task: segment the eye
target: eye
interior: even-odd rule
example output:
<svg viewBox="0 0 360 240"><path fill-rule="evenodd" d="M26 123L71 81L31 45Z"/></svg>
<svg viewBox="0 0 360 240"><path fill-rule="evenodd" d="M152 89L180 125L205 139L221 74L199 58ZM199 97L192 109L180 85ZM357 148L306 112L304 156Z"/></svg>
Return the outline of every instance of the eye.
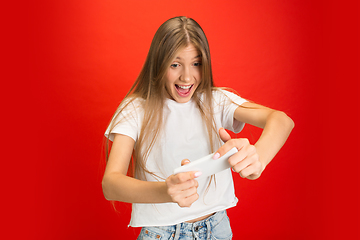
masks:
<svg viewBox="0 0 360 240"><path fill-rule="evenodd" d="M196 67L203 65L201 63L201 62L197 62L192 65Z"/></svg>
<svg viewBox="0 0 360 240"><path fill-rule="evenodd" d="M172 68L176 68L180 66L180 64L176 63L172 64L171 65Z"/></svg>

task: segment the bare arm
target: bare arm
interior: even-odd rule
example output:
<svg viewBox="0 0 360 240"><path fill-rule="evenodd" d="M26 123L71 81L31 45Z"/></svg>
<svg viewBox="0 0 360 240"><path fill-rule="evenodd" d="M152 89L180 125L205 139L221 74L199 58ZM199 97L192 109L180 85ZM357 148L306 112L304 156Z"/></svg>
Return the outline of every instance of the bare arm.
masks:
<svg viewBox="0 0 360 240"><path fill-rule="evenodd" d="M285 143L289 135L294 127L294 122L284 112L273 110L269 108L256 104L252 103L244 103L243 105L245 108L240 107L236 109L234 116L238 121L241 121L264 129L258 141L255 144L256 149L262 163L266 166L270 162Z"/></svg>
<svg viewBox="0 0 360 240"><path fill-rule="evenodd" d="M255 145L251 145L247 139L230 139L230 137L224 130L220 130L220 136L226 143L217 151L221 156L235 146L240 151L234 155L228 160L235 171L240 173L241 176L251 179L255 179L259 177L266 166L270 162L285 143L294 126L294 122L283 112L274 110L254 103L244 103L242 107L238 107L235 111L234 118L239 121L263 128L263 132Z"/></svg>
<svg viewBox="0 0 360 240"><path fill-rule="evenodd" d="M164 183L156 182L151 182L141 181L131 177L126 176L135 142L132 138L124 135L116 134L114 140L109 157L102 182L103 192L106 199L127 202L148 203L146 202L156 203L170 201L166 193L166 188Z"/></svg>
<svg viewBox="0 0 360 240"><path fill-rule="evenodd" d="M182 206L190 206L198 197L196 190L198 185L195 179L195 172L190 172L182 174L172 175L167 178L165 182L157 182L143 181L127 176L126 176L132 153L135 142L132 138L124 135L116 134L111 150L108 162L107 163L102 183L103 192L106 199L133 203L156 203L175 202Z"/></svg>

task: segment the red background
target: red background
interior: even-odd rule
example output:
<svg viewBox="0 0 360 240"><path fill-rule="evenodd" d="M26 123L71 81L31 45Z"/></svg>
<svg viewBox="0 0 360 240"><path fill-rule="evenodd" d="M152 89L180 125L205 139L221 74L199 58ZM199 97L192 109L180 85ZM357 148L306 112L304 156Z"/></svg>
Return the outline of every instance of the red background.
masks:
<svg viewBox="0 0 360 240"><path fill-rule="evenodd" d="M243 97L288 113L297 124L285 146L258 180L250 181L235 177L236 191L240 200L238 206L228 211L230 217L235 239L354 239L359 236L359 119L359 3L346 1L277 0L233 1L116 1L112 0L94 1L36 1L4 7L1 19L4 27L3 48L4 56L3 73L3 133L6 141L3 145L2 204L4 225L0 234L17 239L135 239L139 229L127 228L131 211L129 204L119 204L117 214L102 195L101 180L104 167L104 157L102 153L102 136L113 113L139 73L148 51L152 37L161 23L174 16L183 15L194 18L203 28L209 40L216 86L233 87ZM260 132L256 128L248 127L237 137L248 137L254 143Z"/></svg>

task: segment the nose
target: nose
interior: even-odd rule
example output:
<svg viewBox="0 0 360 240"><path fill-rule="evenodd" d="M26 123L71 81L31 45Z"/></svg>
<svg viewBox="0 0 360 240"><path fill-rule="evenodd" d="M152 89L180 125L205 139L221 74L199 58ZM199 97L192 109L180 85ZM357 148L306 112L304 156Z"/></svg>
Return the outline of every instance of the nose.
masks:
<svg viewBox="0 0 360 240"><path fill-rule="evenodd" d="M191 71L189 67L184 67L184 68L180 77L180 80L184 82L186 82L186 83L191 81Z"/></svg>

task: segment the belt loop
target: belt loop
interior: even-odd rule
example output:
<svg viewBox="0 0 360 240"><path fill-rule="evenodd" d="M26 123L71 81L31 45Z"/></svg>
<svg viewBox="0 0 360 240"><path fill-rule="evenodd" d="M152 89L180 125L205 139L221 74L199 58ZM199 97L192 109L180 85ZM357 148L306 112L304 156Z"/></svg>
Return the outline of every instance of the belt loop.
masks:
<svg viewBox="0 0 360 240"><path fill-rule="evenodd" d="M180 235L181 229L181 224L182 223L176 225L174 240L178 240Z"/></svg>
<svg viewBox="0 0 360 240"><path fill-rule="evenodd" d="M209 219L205 221L207 228L207 239L210 240L211 238L210 239L211 235L211 224L209 220Z"/></svg>

